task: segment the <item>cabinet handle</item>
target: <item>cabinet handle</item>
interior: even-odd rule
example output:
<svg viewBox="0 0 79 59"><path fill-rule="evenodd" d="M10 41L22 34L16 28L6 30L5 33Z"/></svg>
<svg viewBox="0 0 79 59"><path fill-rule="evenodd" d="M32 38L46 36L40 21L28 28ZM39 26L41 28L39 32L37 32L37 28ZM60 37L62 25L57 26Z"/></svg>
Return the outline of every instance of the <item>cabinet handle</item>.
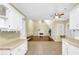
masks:
<svg viewBox="0 0 79 59"><path fill-rule="evenodd" d="M10 25L9 26L10 28Z"/></svg>

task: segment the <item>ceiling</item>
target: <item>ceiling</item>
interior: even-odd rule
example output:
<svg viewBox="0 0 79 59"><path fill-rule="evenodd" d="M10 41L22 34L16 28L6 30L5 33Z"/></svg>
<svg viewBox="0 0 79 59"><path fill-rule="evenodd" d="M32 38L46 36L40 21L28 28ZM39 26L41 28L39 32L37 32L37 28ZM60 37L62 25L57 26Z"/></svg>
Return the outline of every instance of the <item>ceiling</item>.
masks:
<svg viewBox="0 0 79 59"><path fill-rule="evenodd" d="M28 17L30 17L32 19L53 19L54 14L60 12L64 12L64 16L62 16L62 19L67 19L69 15L69 11L77 4L71 3L13 3L14 6L18 9L24 14Z"/></svg>

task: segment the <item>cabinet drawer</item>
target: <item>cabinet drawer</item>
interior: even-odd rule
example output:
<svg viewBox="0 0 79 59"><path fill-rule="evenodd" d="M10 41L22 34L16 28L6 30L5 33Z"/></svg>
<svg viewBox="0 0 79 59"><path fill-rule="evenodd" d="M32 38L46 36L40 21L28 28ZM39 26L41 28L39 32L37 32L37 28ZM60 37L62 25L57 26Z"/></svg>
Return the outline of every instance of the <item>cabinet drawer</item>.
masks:
<svg viewBox="0 0 79 59"><path fill-rule="evenodd" d="M10 50L0 50L0 55L10 55Z"/></svg>

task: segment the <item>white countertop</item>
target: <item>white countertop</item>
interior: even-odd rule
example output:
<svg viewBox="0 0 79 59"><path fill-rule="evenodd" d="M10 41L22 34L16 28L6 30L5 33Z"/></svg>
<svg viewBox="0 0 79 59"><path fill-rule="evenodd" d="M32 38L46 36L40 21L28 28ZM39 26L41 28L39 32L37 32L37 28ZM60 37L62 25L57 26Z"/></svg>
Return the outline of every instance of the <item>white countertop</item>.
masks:
<svg viewBox="0 0 79 59"><path fill-rule="evenodd" d="M70 38L67 38L62 40L74 46L79 48L79 40Z"/></svg>

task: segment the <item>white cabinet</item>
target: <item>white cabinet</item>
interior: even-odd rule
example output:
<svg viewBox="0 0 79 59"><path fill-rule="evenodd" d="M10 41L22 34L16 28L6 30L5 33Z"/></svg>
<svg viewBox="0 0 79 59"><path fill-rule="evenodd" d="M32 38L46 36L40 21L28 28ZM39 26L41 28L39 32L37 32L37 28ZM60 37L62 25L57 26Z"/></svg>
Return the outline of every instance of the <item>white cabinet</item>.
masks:
<svg viewBox="0 0 79 59"><path fill-rule="evenodd" d="M8 29L14 29L13 22L14 18L13 15L14 17L14 12L9 8L7 16L8 18L7 23Z"/></svg>
<svg viewBox="0 0 79 59"><path fill-rule="evenodd" d="M68 43L67 43L63 41L62 42L62 55L67 55L68 53Z"/></svg>
<svg viewBox="0 0 79 59"><path fill-rule="evenodd" d="M68 45L68 55L79 55L79 48L71 45Z"/></svg>
<svg viewBox="0 0 79 59"><path fill-rule="evenodd" d="M16 19L15 15L16 16L15 10L14 12L13 8L11 8L10 12L8 14L8 19L7 24L8 22L8 28L9 30L14 29L12 30L17 30Z"/></svg>
<svg viewBox="0 0 79 59"><path fill-rule="evenodd" d="M6 24L7 16L6 18L7 7L1 4L0 5L0 29L6 28Z"/></svg>
<svg viewBox="0 0 79 59"><path fill-rule="evenodd" d="M62 54L65 55L79 55L79 48L68 43L64 41L62 41Z"/></svg>
<svg viewBox="0 0 79 59"><path fill-rule="evenodd" d="M1 18L0 19L0 28L5 28L5 20Z"/></svg>
<svg viewBox="0 0 79 59"><path fill-rule="evenodd" d="M23 44L21 45L16 48L12 50L11 54L14 55L21 55L25 54L27 50L26 51L26 47L25 44Z"/></svg>
<svg viewBox="0 0 79 59"><path fill-rule="evenodd" d="M69 25L70 23L70 29L79 29L79 5L77 5L77 6L73 8L70 12L70 17L69 18L70 20Z"/></svg>
<svg viewBox="0 0 79 59"><path fill-rule="evenodd" d="M27 46L26 48L26 43L23 44L12 50L11 49L11 54L14 55L24 55L26 53L27 49L26 50Z"/></svg>
<svg viewBox="0 0 79 59"><path fill-rule="evenodd" d="M7 20L2 20L1 18L0 23L0 28L4 27L5 25L7 29L4 30L9 31L19 31L20 26L21 22L20 21L25 17L17 11L14 7L9 4L0 4L1 5L3 5L7 8L6 13Z"/></svg>
<svg viewBox="0 0 79 59"><path fill-rule="evenodd" d="M20 26L17 25L21 23L18 22L21 22L19 21L23 19L21 17L23 16L21 14L12 7L10 7L8 11L8 15L7 13L8 17L7 15L8 19L7 24L8 24L8 28L9 30L13 30L17 31Z"/></svg>

